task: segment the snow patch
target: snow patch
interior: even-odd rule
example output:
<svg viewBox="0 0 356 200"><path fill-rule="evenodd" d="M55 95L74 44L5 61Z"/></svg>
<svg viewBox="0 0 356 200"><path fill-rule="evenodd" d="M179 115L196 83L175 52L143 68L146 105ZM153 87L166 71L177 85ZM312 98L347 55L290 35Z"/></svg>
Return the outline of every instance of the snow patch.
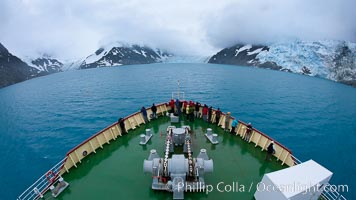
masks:
<svg viewBox="0 0 356 200"><path fill-rule="evenodd" d="M241 52L249 49L252 48L252 45L246 45L240 48L235 50L236 54L235 52L235 56L236 56Z"/></svg>
<svg viewBox="0 0 356 200"><path fill-rule="evenodd" d="M147 57L146 53L148 53L142 50L141 51L142 55L145 57Z"/></svg>
<svg viewBox="0 0 356 200"><path fill-rule="evenodd" d="M141 54L141 52L140 52L135 49L132 51L138 54Z"/></svg>
<svg viewBox="0 0 356 200"><path fill-rule="evenodd" d="M112 52L113 55L117 55L118 53L118 52L115 48Z"/></svg>
<svg viewBox="0 0 356 200"><path fill-rule="evenodd" d="M255 62L254 61L253 58L251 61L250 59L247 63L251 64Z"/></svg>
<svg viewBox="0 0 356 200"><path fill-rule="evenodd" d="M112 66L112 63L111 62L104 59L105 60L103 60L99 62L98 61L98 66L96 67L105 66Z"/></svg>
<svg viewBox="0 0 356 200"><path fill-rule="evenodd" d="M263 48L259 48L251 52L248 52L247 55L250 55L248 56L255 54L257 54L261 52Z"/></svg>
<svg viewBox="0 0 356 200"><path fill-rule="evenodd" d="M83 60L86 64L90 64L96 62L106 55L109 51L110 52L113 48L118 47L130 46L130 45L120 42L112 42L114 43L109 43L105 45L102 45L100 48L104 49L103 50L100 54L96 55L95 53L93 54L92 54ZM115 51L115 54L114 54L114 50L113 52L111 52L115 55L118 54L119 53L123 54L120 52Z"/></svg>
<svg viewBox="0 0 356 200"><path fill-rule="evenodd" d="M95 55L97 54L92 54L85 59L84 61L86 64L90 64L95 62L97 61L105 55L106 55L107 51L105 50L100 53L101 54Z"/></svg>

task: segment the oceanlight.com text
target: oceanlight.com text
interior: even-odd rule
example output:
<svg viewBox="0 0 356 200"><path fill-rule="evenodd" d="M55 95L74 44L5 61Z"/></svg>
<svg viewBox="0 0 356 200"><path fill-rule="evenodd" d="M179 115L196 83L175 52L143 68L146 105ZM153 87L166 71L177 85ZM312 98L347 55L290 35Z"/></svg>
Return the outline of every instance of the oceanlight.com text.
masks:
<svg viewBox="0 0 356 200"><path fill-rule="evenodd" d="M272 185L261 182L256 185L256 190L259 191L276 192L274 191L288 192L303 193L301 194L311 193L315 193L323 191L330 192L348 192L349 188L348 189L348 185L333 185L315 184L317 185L310 184L294 183L290 184Z"/></svg>
<svg viewBox="0 0 356 200"><path fill-rule="evenodd" d="M194 184L186 185L182 182L179 182L177 186L179 191L183 190L190 192L204 192L208 194L215 191L218 192L230 192L239 193L259 191L274 192L278 191L283 192L291 192L302 193L302 194L319 192L323 191L330 192L348 193L349 189L348 185L329 185L318 184L314 185L310 184L295 183L289 184L273 185L260 182L256 184L252 182L253 183L247 184L242 184L238 182L231 182L229 183L221 181L216 184L206 184L198 182Z"/></svg>

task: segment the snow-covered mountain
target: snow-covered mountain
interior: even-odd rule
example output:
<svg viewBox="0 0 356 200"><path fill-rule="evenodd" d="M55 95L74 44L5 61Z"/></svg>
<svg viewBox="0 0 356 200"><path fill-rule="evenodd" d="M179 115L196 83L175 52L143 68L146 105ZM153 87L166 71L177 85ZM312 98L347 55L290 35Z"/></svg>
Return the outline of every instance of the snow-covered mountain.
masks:
<svg viewBox="0 0 356 200"><path fill-rule="evenodd" d="M36 69L29 66L19 58L13 55L0 43L0 88L3 87L23 81L27 80L31 78L36 77L43 74L38 74Z"/></svg>
<svg viewBox="0 0 356 200"><path fill-rule="evenodd" d="M231 64L236 65L254 66L258 67L291 72L324 78L351 85L356 86L356 44L342 41L317 41L313 42L299 41L292 41L290 42L280 42L268 46L256 45L236 45L222 50L210 58L209 63Z"/></svg>
<svg viewBox="0 0 356 200"><path fill-rule="evenodd" d="M82 69L102 67L115 66L122 65L141 64L145 64L161 62L171 56L170 54L166 52L159 49L153 49L149 47L145 46L136 45L120 44L114 43L101 48L100 48L93 54L89 56L80 64L79 68Z"/></svg>
<svg viewBox="0 0 356 200"><path fill-rule="evenodd" d="M29 59L31 58L25 59L25 60L28 65L38 70L38 73L43 72L52 73L61 72L64 65L63 63L54 58L51 58L51 57L47 55L44 55L35 59Z"/></svg>
<svg viewBox="0 0 356 200"><path fill-rule="evenodd" d="M23 81L33 78L58 72L62 71L63 64L57 60L46 56L40 58L34 59L30 59L28 58L22 59L12 54L0 43L0 88Z"/></svg>
<svg viewBox="0 0 356 200"><path fill-rule="evenodd" d="M60 61L49 56L44 56L34 59L26 58L22 60L10 53L5 47L0 44L0 87L2 87L32 78L57 72L75 69L82 69L113 66L136 64L145 64L162 62L165 63L202 63L206 62L213 63L252 66L302 74L324 78L356 86L356 44L354 43L339 41L319 41L313 42L297 41L275 43L268 46L258 45L236 45L222 50L210 58L206 56L175 56L159 49L156 49L145 46L114 43L99 48L95 53L85 58L74 61Z"/></svg>
<svg viewBox="0 0 356 200"><path fill-rule="evenodd" d="M84 59L79 59L76 61L66 61L62 62L45 54L37 58L25 57L21 59L13 55L0 43L0 87L3 87L32 78L58 72L76 69L83 69L101 67L136 64L145 64L162 62L171 57L171 55L159 49L155 49L145 46L124 44L122 43L113 43L105 46L99 49L93 54Z"/></svg>

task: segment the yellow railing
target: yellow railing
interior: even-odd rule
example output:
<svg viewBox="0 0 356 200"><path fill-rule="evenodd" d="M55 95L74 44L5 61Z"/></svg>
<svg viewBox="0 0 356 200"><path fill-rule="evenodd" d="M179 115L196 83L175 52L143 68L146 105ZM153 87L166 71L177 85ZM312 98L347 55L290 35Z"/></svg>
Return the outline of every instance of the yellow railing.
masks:
<svg viewBox="0 0 356 200"><path fill-rule="evenodd" d="M257 146L261 147L261 151L267 150L267 148L271 141L274 141L274 144L275 154L272 155L278 159L276 160L281 160L282 165L287 164L285 165L292 166L296 165L296 162L292 154L292 151L280 143L269 136L258 130L254 128L251 134L251 136L248 142L253 142L257 148ZM235 131L237 136L244 138L244 137L246 133L246 128L247 124L246 123L239 120L238 126L236 127ZM226 116L223 112L218 123L219 127L220 125L224 130L225 126L225 120ZM215 122L216 114L216 110L213 110L212 116L211 118L212 122ZM236 118L232 117L229 121L229 125L228 129L232 130L231 129L231 125L232 121ZM201 107L199 112L202 113L202 107Z"/></svg>
<svg viewBox="0 0 356 200"><path fill-rule="evenodd" d="M110 140L115 140L122 135L122 131L118 125L118 123L114 123L86 140L68 152L62 169L61 170L61 175L70 170L73 166L76 167L78 163L88 155L92 153L96 153L96 149L100 148L104 148L104 144L110 144ZM261 151L266 150L267 147L272 140L275 141L275 152L274 156L284 164L291 166L295 166L295 161L290 150L270 137L263 133L255 129L254 128L249 142L253 142L257 148L257 146L261 147ZM137 112L130 115L124 119L125 126L126 130L134 129L144 123L144 120L141 112ZM244 137L246 130L246 123L239 121L238 127L236 129L236 135ZM157 114L159 115L171 109L164 103L157 105ZM223 123L225 120L225 115L223 112L218 124L224 129L225 123ZM150 116L152 113L150 107L147 111L147 115ZM212 120L215 121L215 109L212 115ZM231 118L229 128L231 128L231 123L232 119ZM202 112L202 108L200 108L200 113Z"/></svg>
<svg viewBox="0 0 356 200"><path fill-rule="evenodd" d="M275 154L272 155L278 159L276 160L281 160L283 166L283 164L285 164L289 166L293 166L296 165L295 161L292 154L291 150L290 150L280 143L267 135L258 130L254 128L253 129L250 138L248 142L253 142L257 148L257 146L261 147L261 151L266 150L271 141L274 141L274 144ZM239 120L238 127L237 125L236 131L236 135L242 137L243 139L246 133L247 124Z"/></svg>
<svg viewBox="0 0 356 200"><path fill-rule="evenodd" d="M65 161L60 172L60 176L61 175L67 172L73 167L77 167L77 164L81 162L85 157L94 152L95 153L98 148L104 148L104 144L110 144L110 141L115 140L120 136L122 136L122 131L119 126L117 122L113 124L95 134L75 147L66 154ZM134 129L144 123L144 120L141 112L136 112L124 118L125 129L128 130ZM163 113L168 111L165 103L156 105L157 109L157 115L161 115ZM150 107L147 111L147 114L149 117L152 113Z"/></svg>

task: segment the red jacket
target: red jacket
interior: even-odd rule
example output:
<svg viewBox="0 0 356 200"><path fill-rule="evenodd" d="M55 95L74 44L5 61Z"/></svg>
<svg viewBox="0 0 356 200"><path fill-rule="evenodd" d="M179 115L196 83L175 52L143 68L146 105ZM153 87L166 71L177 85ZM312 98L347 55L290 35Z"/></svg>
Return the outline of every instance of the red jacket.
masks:
<svg viewBox="0 0 356 200"><path fill-rule="evenodd" d="M185 101L183 103L183 107L186 108L188 103L189 102Z"/></svg>
<svg viewBox="0 0 356 200"><path fill-rule="evenodd" d="M202 113L204 114L202 115L207 115L208 113L208 108L207 107L203 107Z"/></svg>
<svg viewBox="0 0 356 200"><path fill-rule="evenodd" d="M169 103L170 106L173 110L174 108L174 100L172 99Z"/></svg>

